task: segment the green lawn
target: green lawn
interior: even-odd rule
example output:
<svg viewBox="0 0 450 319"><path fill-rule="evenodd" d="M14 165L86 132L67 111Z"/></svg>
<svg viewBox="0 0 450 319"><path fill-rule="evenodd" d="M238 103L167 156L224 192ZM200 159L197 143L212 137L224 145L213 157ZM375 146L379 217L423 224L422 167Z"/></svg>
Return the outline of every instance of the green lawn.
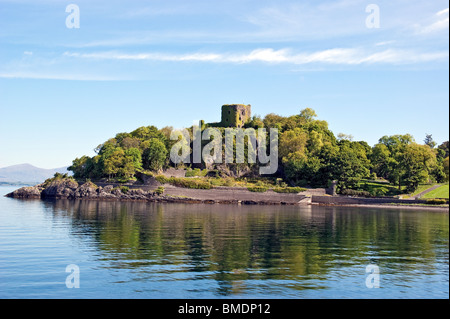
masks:
<svg viewBox="0 0 450 319"><path fill-rule="evenodd" d="M402 198L405 199L409 198L413 196L417 195L422 192L425 191L430 188L434 186L433 184L420 184L416 190L412 193L407 195L403 195Z"/></svg>
<svg viewBox="0 0 450 319"><path fill-rule="evenodd" d="M442 186L428 193L421 197L421 199L443 198L449 199L449 186L447 183L446 185L442 185Z"/></svg>
<svg viewBox="0 0 450 319"><path fill-rule="evenodd" d="M415 192L411 194L410 195L410 196L414 196L434 186L433 184L422 184L420 185L419 185Z"/></svg>
<svg viewBox="0 0 450 319"><path fill-rule="evenodd" d="M368 180L360 180L362 181L358 184L358 188L362 190L367 191L374 195L383 196L393 196L398 195L402 193L402 191L398 190L398 186L395 186L388 183Z"/></svg>

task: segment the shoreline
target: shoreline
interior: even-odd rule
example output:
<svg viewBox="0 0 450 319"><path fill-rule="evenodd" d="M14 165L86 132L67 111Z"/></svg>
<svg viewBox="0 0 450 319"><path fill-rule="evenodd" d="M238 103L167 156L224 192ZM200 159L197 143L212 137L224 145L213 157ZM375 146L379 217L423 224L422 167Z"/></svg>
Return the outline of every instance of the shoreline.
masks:
<svg viewBox="0 0 450 319"><path fill-rule="evenodd" d="M196 205L194 204L209 205L235 205L240 206L244 205L277 206L289 206L308 207L312 206L323 207L338 207L361 208L393 209L420 210L438 211L446 213L449 213L450 207L436 206L415 205L381 204L323 204L319 203L297 204L282 202L244 201L229 200L231 201L202 200L191 198L186 198L166 197L162 197L153 199L139 199L97 198L37 198L39 197L31 198L16 198L14 199L29 200L53 200L94 201L117 202L140 202L144 203L187 204Z"/></svg>
<svg viewBox="0 0 450 319"><path fill-rule="evenodd" d="M132 201L170 203L201 204L212 205L216 204L231 205L257 205L274 206L278 205L303 206L354 207L373 208L389 208L415 210L431 210L449 213L449 206L426 205L426 201L415 201L390 198L364 198L360 197L312 195L305 192L291 194L269 191L262 193L252 192L246 189L222 188L215 188L206 190L183 188L164 184L164 194L157 194L156 188L150 188L146 190L135 188L122 191L123 189L109 185L102 187L89 182L80 185L72 179L62 179L53 182L48 185L41 184L29 187L22 187L4 196L19 199L55 199L111 201Z"/></svg>
<svg viewBox="0 0 450 319"><path fill-rule="evenodd" d="M398 209L421 210L431 210L444 212L449 213L449 206L445 206L423 205L419 205L409 204L411 205L403 204L347 204L326 204L312 203L311 206L332 207L343 207L366 208L374 208L393 209L391 208Z"/></svg>

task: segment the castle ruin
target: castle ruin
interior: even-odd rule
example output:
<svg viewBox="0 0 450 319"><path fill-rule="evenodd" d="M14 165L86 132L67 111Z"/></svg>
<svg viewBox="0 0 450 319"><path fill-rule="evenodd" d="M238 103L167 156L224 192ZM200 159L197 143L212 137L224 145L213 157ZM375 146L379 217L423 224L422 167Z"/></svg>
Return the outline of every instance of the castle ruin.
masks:
<svg viewBox="0 0 450 319"><path fill-rule="evenodd" d="M251 105L237 104L231 104L229 105L223 105L222 107L221 122L217 123L211 123L207 125L214 127L225 127L242 128L246 122L251 119Z"/></svg>

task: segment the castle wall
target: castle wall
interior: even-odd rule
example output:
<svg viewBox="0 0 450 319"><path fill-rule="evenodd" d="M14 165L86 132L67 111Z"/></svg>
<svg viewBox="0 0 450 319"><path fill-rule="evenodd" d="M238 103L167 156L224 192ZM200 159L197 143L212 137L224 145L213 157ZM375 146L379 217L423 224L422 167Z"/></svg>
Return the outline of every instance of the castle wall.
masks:
<svg viewBox="0 0 450 319"><path fill-rule="evenodd" d="M237 105L222 105L222 119L221 124L225 127L242 127L251 117L251 105L243 105L239 104Z"/></svg>

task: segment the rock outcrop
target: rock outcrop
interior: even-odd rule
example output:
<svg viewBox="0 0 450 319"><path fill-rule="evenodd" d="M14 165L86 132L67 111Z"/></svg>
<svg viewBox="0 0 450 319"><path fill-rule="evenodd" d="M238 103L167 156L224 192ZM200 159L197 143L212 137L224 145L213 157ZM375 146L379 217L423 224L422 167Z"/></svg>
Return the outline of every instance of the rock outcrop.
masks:
<svg viewBox="0 0 450 319"><path fill-rule="evenodd" d="M17 190L5 196L15 198L30 199L36 199L41 198L41 193L43 189L43 188L38 185L36 186L28 187L24 187Z"/></svg>
<svg viewBox="0 0 450 319"><path fill-rule="evenodd" d="M41 184L31 187L24 187L6 195L6 197L22 199L90 199L113 200L151 201L162 201L166 202L171 201L175 201L180 198L171 196L159 195L152 191L145 191L141 189L129 189L126 187L113 187L111 184L104 187L99 187L90 181L80 185L70 177L65 179L58 179L46 184ZM187 200L183 197L183 201Z"/></svg>
<svg viewBox="0 0 450 319"><path fill-rule="evenodd" d="M41 193L41 197L46 198L54 198L56 199L69 198L73 196L74 192L79 186L75 180L71 179L60 179L51 182L48 186L43 189Z"/></svg>
<svg viewBox="0 0 450 319"><path fill-rule="evenodd" d="M162 192L158 189L146 191L140 188L131 188L124 186L115 187L111 185L104 185L100 187L91 182L87 182L80 185L72 178L59 178L31 187L24 187L6 195L6 197L25 199L75 199L137 201L177 203L206 204L213 204L217 203L224 204L263 205L297 205L298 199L294 200L285 198L287 196L292 198L292 194L276 194L277 199L270 199L266 196L260 198L259 194L250 193L248 190L241 190L246 194L240 194L238 189L230 192L225 190L208 190L207 194L200 190L188 189L171 186ZM179 190L178 194L175 190Z"/></svg>

